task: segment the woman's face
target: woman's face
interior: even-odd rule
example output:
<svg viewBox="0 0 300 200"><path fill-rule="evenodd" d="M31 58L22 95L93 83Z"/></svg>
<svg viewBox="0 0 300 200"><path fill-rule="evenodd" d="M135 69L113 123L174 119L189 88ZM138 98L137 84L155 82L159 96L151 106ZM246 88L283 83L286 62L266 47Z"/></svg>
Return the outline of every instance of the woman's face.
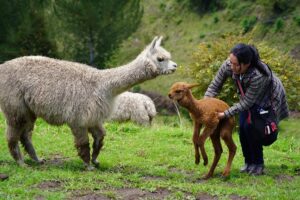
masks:
<svg viewBox="0 0 300 200"><path fill-rule="evenodd" d="M250 63L246 64L242 63L239 63L237 57L231 53L229 57L230 59L231 67L232 71L236 74L241 74L245 73L250 65Z"/></svg>

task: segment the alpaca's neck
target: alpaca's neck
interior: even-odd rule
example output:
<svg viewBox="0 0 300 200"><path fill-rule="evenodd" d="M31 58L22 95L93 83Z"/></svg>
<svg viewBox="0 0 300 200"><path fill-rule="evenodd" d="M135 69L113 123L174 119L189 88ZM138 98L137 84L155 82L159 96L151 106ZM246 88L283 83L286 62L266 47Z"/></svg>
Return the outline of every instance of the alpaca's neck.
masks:
<svg viewBox="0 0 300 200"><path fill-rule="evenodd" d="M106 71L105 75L105 79L109 81L106 83L106 87L111 91L113 95L116 95L121 93L127 90L136 84L143 82L150 79L154 78L156 75L152 73L151 72L147 65L149 64L143 55L140 55L134 60L128 64L123 66L107 70Z"/></svg>
<svg viewBox="0 0 300 200"><path fill-rule="evenodd" d="M184 107L191 113L195 115L197 115L201 114L203 109L202 110L201 103L199 106L199 103L197 99L195 98L194 97L190 91L189 91L185 98L179 103Z"/></svg>

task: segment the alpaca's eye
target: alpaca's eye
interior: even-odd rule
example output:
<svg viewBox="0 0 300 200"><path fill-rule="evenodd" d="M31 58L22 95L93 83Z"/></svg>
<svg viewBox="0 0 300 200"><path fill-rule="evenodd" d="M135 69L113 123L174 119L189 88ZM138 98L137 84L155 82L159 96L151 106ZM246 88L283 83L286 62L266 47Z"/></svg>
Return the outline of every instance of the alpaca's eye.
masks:
<svg viewBox="0 0 300 200"><path fill-rule="evenodd" d="M157 60L160 62L164 61L164 58L162 57L157 57Z"/></svg>
<svg viewBox="0 0 300 200"><path fill-rule="evenodd" d="M176 90L175 93L180 93L182 91L180 90Z"/></svg>

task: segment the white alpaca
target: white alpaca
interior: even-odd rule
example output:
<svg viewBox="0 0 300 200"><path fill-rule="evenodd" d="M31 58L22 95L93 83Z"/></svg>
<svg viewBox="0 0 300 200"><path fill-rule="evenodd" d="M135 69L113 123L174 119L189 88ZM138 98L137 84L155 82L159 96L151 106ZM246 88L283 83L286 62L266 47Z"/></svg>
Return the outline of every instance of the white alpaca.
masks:
<svg viewBox="0 0 300 200"><path fill-rule="evenodd" d="M99 70L83 64L55 59L39 56L29 56L17 58L6 62L0 65L0 106L6 118L7 126L7 137L9 149L12 156L20 165L25 165L18 144L20 140L31 158L38 162L42 162L37 156L31 141L31 132L37 117L42 118L49 123L55 125L67 124L70 128L75 138L75 144L79 155L84 162L87 169L93 169L90 162L98 166L97 158L103 143L105 132L102 125L105 119L110 115L111 105L115 96L125 91L134 85L153 78L159 75L173 73L178 65L170 60L170 53L160 46L162 38L155 37L151 44L134 60L128 64L120 67L104 70ZM93 136L93 150L91 157L90 152L88 132Z"/></svg>
<svg viewBox="0 0 300 200"><path fill-rule="evenodd" d="M112 110L111 116L109 117L111 120L121 122L130 120L137 123L141 125L151 125L152 120L156 114L156 111L154 103L148 96L142 94L129 92L124 92L116 97L115 100L114 106Z"/></svg>

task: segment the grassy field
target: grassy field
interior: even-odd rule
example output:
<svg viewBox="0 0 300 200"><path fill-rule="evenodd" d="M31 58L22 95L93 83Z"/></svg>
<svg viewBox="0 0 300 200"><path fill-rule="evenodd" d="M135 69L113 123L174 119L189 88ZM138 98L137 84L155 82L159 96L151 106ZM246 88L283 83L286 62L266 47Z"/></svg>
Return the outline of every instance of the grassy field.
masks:
<svg viewBox="0 0 300 200"><path fill-rule="evenodd" d="M204 167L201 162L199 166L194 164L193 147L191 138L192 130L190 122L186 120L183 125L179 125L179 120L175 117L157 117L152 127L142 127L129 123L120 124L116 123L106 123L107 134L104 147L99 159L101 167L94 171L84 171L82 162L77 155L73 142L73 138L68 127L56 127L50 126L41 120L37 121L33 136L33 142L39 156L46 159L46 163L40 166L36 165L29 160L28 155L24 155L28 167L18 167L9 154L5 137L5 120L0 113L0 172L9 175L9 179L0 182L0 199L300 199L300 144L299 119L290 119L281 123L281 133L278 141L270 147L265 148L266 175L255 177L239 173L239 168L243 163L237 132L234 135L234 139L239 148L233 164L231 177L224 180L221 176L227 157L227 150L223 144L224 152L216 169L214 178L202 181L201 176L208 171L208 167ZM209 167L213 156L210 140L206 145L209 158Z"/></svg>

